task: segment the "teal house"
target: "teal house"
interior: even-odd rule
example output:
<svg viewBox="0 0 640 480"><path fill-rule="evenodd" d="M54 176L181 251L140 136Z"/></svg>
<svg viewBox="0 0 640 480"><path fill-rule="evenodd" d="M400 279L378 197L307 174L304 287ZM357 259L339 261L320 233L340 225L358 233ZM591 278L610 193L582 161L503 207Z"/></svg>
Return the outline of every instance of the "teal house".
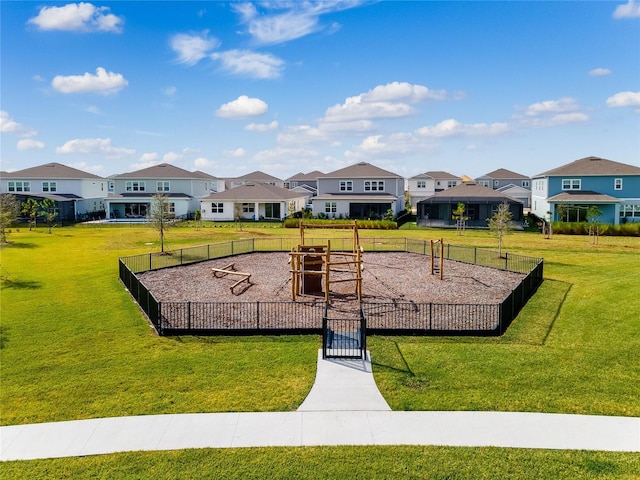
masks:
<svg viewBox="0 0 640 480"><path fill-rule="evenodd" d="M640 165L631 165L597 157L586 157L532 177L531 210L536 216L552 221L563 221L574 222L587 220L587 211L593 205L603 213L599 219L600 223L617 224L631 222L640 222Z"/></svg>

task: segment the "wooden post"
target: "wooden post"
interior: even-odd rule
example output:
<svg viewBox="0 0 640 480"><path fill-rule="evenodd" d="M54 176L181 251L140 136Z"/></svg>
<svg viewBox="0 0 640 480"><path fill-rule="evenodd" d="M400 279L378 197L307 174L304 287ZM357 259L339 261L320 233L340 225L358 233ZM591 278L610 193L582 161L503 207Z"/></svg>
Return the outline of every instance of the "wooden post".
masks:
<svg viewBox="0 0 640 480"><path fill-rule="evenodd" d="M431 268L431 275L435 274L434 273L434 242L431 238L430 243L430 248Z"/></svg>
<svg viewBox="0 0 640 480"><path fill-rule="evenodd" d="M444 243L442 237L440 240L440 280L444 279L443 278L443 274L444 256Z"/></svg>

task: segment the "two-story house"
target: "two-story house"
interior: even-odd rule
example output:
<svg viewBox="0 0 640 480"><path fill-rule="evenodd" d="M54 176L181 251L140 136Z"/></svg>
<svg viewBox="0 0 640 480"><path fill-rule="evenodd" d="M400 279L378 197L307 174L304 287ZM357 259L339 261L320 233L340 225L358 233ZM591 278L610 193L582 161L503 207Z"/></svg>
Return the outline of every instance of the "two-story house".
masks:
<svg viewBox="0 0 640 480"><path fill-rule="evenodd" d="M300 172L291 177L285 179L284 183L284 187L288 189L293 189L297 187L301 187L306 189L311 192L315 195L317 192L317 181L318 177L324 175L322 172L316 170L308 173L304 173Z"/></svg>
<svg viewBox="0 0 640 480"><path fill-rule="evenodd" d="M325 214L330 218L346 217L355 219L382 218L390 209L395 216L404 209L404 178L400 176L365 162L361 162L323 175L318 177L318 194L313 200L313 215Z"/></svg>
<svg viewBox="0 0 640 480"><path fill-rule="evenodd" d="M296 192L266 183L249 183L217 193L212 194L201 200L202 219L214 221L232 221L239 218L249 220L281 220L290 214L290 211L298 212L304 208L310 194Z"/></svg>
<svg viewBox="0 0 640 480"><path fill-rule="evenodd" d="M410 203L413 210L415 211L418 202L431 196L434 194L456 186L462 183L462 178L443 171L429 171L409 178L407 184L407 189Z"/></svg>
<svg viewBox="0 0 640 480"><path fill-rule="evenodd" d="M105 207L109 217L114 219L133 218L143 218L149 215L154 195L159 193L167 196L169 212L179 218L191 218L196 210L200 208L200 199L204 198L211 194L211 186L218 180L201 172L191 172L167 163L158 165L132 172L120 174L110 177L108 187L109 193L105 201Z"/></svg>
<svg viewBox="0 0 640 480"><path fill-rule="evenodd" d="M3 172L0 178L0 193L10 193L15 195L21 203L28 198L32 198L38 201L47 198L54 200L58 214L58 219L75 221L84 218L85 216L96 217L104 216L104 199L107 195L107 180L96 175L57 163L49 163L12 172Z"/></svg>
<svg viewBox="0 0 640 480"><path fill-rule="evenodd" d="M532 212L539 217L554 221L585 221L588 208L595 206L603 213L599 220L602 223L618 224L622 222L640 222L640 167L592 156L580 159L532 177Z"/></svg>
<svg viewBox="0 0 640 480"><path fill-rule="evenodd" d="M284 188L284 181L278 178L260 171L255 171L239 177L231 178L227 179L227 188L235 188L247 184L252 184L261 183L268 184L282 188Z"/></svg>
<svg viewBox="0 0 640 480"><path fill-rule="evenodd" d="M531 179L524 175L502 168L500 168L475 179L477 184L499 191L510 197L520 200L523 204L524 208L529 208L531 196Z"/></svg>

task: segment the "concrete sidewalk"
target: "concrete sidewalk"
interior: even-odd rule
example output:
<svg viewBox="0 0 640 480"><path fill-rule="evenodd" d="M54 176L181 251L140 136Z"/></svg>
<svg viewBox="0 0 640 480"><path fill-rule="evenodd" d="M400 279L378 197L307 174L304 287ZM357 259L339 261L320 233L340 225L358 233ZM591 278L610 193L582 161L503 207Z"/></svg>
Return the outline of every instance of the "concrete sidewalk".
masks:
<svg viewBox="0 0 640 480"><path fill-rule="evenodd" d="M0 427L0 461L92 455L129 451L171 450L193 448L231 448L275 446L368 445L433 445L478 447L483 446L640 452L640 418L529 413L487 412L392 412L374 384L370 360L323 360L319 354L316 381L307 398L296 412L255 413L215 413L137 416Z"/></svg>

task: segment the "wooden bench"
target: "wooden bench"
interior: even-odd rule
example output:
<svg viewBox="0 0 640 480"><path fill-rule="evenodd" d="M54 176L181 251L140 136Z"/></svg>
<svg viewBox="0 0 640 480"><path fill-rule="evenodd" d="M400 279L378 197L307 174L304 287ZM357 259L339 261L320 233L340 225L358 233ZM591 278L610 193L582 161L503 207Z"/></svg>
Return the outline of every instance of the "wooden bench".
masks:
<svg viewBox="0 0 640 480"><path fill-rule="evenodd" d="M232 263L226 266L221 269L217 268L213 268L211 269L215 277L219 278L223 276L229 275L233 275L242 276L242 278L236 282L230 287L230 291L235 295L234 288L246 281L247 286L251 285L250 278L251 274L247 273L239 272L235 270L235 264ZM220 276L217 274L222 274Z"/></svg>

